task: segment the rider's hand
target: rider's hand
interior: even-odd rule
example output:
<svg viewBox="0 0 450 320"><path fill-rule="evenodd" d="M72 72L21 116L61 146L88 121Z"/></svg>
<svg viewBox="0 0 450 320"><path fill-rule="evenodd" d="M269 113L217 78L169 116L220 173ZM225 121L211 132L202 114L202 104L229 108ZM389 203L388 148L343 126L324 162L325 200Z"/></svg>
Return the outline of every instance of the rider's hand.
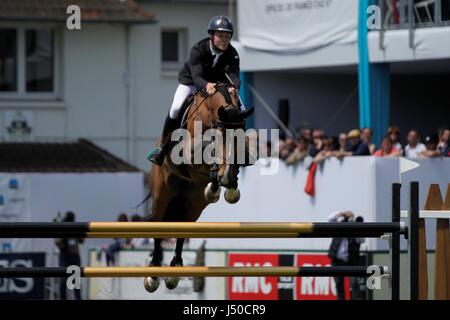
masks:
<svg viewBox="0 0 450 320"><path fill-rule="evenodd" d="M229 87L228 90L234 97L237 93L237 89L233 87Z"/></svg>
<svg viewBox="0 0 450 320"><path fill-rule="evenodd" d="M217 84L213 83L207 83L206 87L206 91L211 95L211 94L215 93L216 90L215 85Z"/></svg>

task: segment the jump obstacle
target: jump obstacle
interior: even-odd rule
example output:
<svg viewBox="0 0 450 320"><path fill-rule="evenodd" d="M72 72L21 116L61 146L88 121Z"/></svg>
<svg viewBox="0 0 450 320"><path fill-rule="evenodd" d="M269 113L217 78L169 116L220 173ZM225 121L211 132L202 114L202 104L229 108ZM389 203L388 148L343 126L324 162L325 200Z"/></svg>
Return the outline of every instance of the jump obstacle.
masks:
<svg viewBox="0 0 450 320"><path fill-rule="evenodd" d="M123 237L147 237L156 238L160 237L195 238L237 238L276 237L287 238L362 237L372 237L377 238L387 233L406 233L406 227L403 222L379 223L270 223L206 222L92 222L64 223L19 222L15 223L0 223L0 238L7 238L87 238L93 238L104 237L101 235L115 236L119 234Z"/></svg>
<svg viewBox="0 0 450 320"><path fill-rule="evenodd" d="M363 266L344 266L340 267L80 267L80 276L88 278L115 277L210 277L243 276L249 277L256 276L273 276L296 277L302 276L317 277L349 276L362 277L367 277L371 275L367 273L367 267ZM33 268L0 268L0 277L56 277L65 278L71 276L67 272L67 268L57 268L35 267ZM382 274L388 274L388 267L378 266Z"/></svg>
<svg viewBox="0 0 450 320"><path fill-rule="evenodd" d="M14 223L0 223L0 238L109 238L113 237L130 238L136 237L167 238L318 238L341 237L388 238L390 243L391 267L379 266L381 273L390 276L391 300L400 300L400 234L408 240L410 263L411 299L418 299L418 223L419 219L418 196L418 182L411 182L409 229L400 219L400 183L392 184L392 222L382 223L281 223L227 223L193 222L189 223L175 222L93 222L59 223L30 222ZM342 266L340 267L80 267L80 275L87 278L96 277L196 277L249 276L286 276L291 277L314 276L319 277L342 276L351 276L368 277L367 266ZM31 268L0 268L0 278L11 277L69 277L66 268L35 267Z"/></svg>

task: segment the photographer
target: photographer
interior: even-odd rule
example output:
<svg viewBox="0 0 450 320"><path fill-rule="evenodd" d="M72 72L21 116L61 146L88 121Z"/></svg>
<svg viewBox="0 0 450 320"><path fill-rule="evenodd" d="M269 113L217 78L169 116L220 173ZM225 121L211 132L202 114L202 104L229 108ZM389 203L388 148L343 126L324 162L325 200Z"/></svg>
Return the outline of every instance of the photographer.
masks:
<svg viewBox="0 0 450 320"><path fill-rule="evenodd" d="M81 260L79 252L79 245L83 243L85 239L79 238L69 239L65 238L63 239L55 239L55 244L59 249L60 253L59 257L59 261L60 267L67 267L72 265L81 266ZM66 289L66 282L64 279L60 279L60 300L67 300ZM72 211L67 211L61 222L75 222L75 215ZM81 289L74 289L75 299L81 300Z"/></svg>
<svg viewBox="0 0 450 320"><path fill-rule="evenodd" d="M329 250L328 255L331 260L332 266L350 266L359 264L359 251L360 245L366 240L363 238L333 238ZM350 222L354 221L354 214L350 211L341 211L331 214L328 222ZM344 277L334 277L335 281L338 300L345 300ZM352 279L352 289L357 291L357 283L356 279ZM357 217L356 220L358 223L363 221L362 217Z"/></svg>

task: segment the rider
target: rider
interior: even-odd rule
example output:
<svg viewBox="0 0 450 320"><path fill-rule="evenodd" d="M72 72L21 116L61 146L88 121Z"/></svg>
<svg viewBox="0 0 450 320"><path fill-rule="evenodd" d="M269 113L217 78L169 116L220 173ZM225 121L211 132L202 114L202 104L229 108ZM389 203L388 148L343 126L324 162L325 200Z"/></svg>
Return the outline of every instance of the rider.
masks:
<svg viewBox="0 0 450 320"><path fill-rule="evenodd" d="M147 159L160 166L163 162L165 154L170 140L168 137L177 127L177 118L180 110L186 98L198 89L204 89L208 94L212 94L216 91L215 86L217 82L230 82L225 74L228 74L235 87L229 89L232 94L237 94L240 85L239 72L240 74L239 61L239 56L236 50L230 43L233 33L233 26L229 18L225 16L215 16L211 20L208 26L209 37L203 39L195 44L191 49L189 59L184 65L178 76L179 84L174 96L170 111L166 118L163 129L162 136L162 141L160 145L154 148L146 155ZM245 108L241 102L239 107L243 110Z"/></svg>

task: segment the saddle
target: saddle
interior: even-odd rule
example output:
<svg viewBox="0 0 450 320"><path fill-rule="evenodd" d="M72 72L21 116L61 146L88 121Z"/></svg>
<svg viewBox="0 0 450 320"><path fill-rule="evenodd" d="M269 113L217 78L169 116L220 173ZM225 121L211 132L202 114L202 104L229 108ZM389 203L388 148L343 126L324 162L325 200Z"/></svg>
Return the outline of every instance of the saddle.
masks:
<svg viewBox="0 0 450 320"><path fill-rule="evenodd" d="M180 127L186 128L187 126L187 118L189 109L192 104L193 104L195 96L195 92L194 94L190 94L184 101L177 118L178 126L178 128L182 128Z"/></svg>

